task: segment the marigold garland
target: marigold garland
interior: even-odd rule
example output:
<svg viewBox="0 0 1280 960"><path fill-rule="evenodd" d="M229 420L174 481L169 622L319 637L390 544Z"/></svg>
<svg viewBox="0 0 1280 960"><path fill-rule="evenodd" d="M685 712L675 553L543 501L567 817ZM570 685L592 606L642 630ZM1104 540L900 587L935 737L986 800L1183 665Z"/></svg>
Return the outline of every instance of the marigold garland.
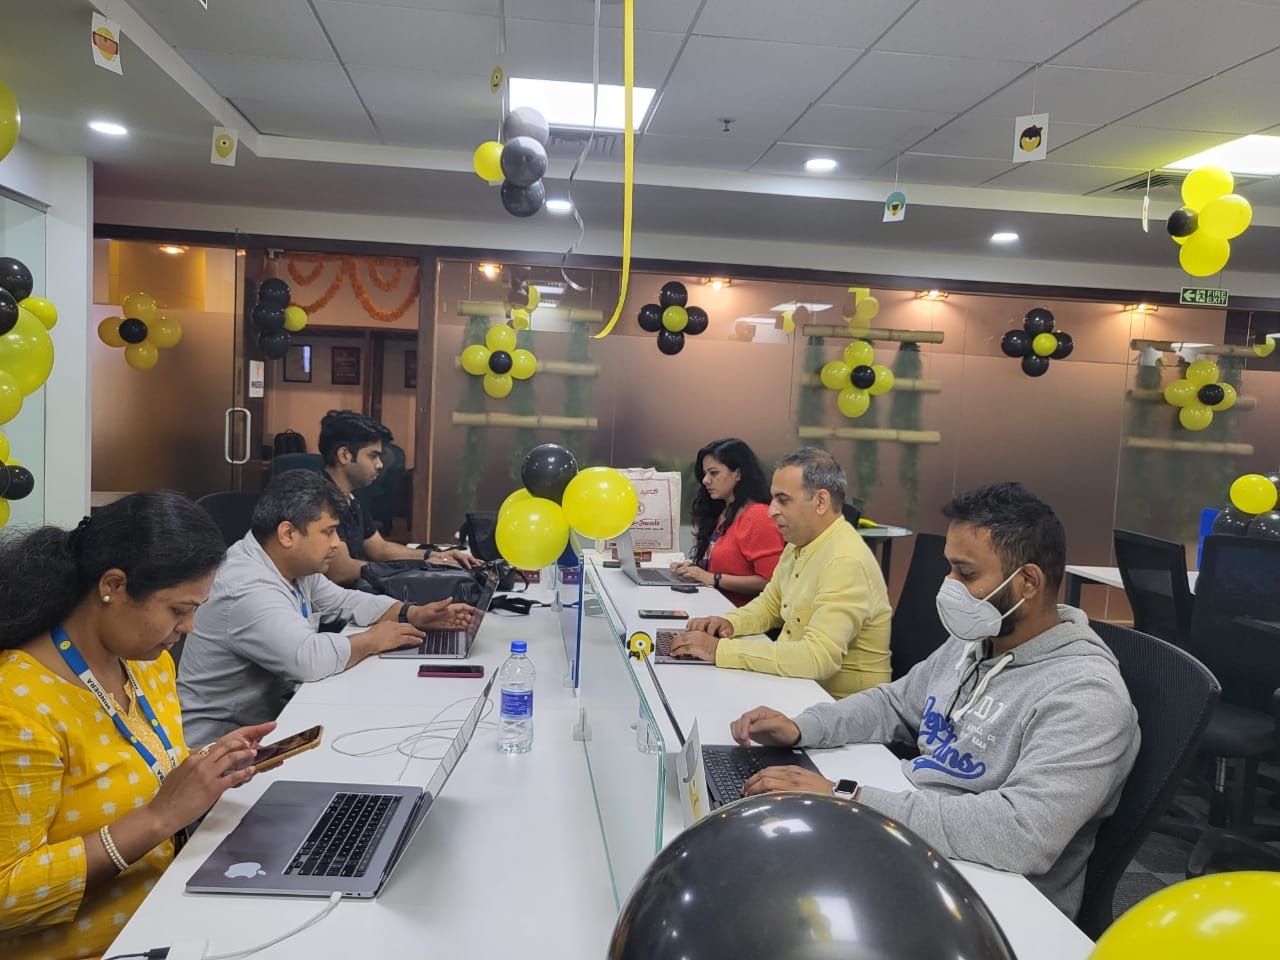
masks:
<svg viewBox="0 0 1280 960"><path fill-rule="evenodd" d="M308 286L316 281L326 264L336 262L339 268L332 281L320 297L310 304L299 304L310 315L328 306L341 288L345 277L350 283L355 297L369 318L385 323L392 323L404 316L420 294L421 264L416 265L407 295L399 305L389 310L383 310L374 303L360 276L356 258L347 256L316 254L299 254L288 257L287 267L290 277L300 286ZM389 293L403 278L403 263L391 258L371 258L367 261L370 278L376 288ZM393 269L389 278L384 277L377 269L388 265ZM314 264L313 269L308 272L299 267L301 263Z"/></svg>

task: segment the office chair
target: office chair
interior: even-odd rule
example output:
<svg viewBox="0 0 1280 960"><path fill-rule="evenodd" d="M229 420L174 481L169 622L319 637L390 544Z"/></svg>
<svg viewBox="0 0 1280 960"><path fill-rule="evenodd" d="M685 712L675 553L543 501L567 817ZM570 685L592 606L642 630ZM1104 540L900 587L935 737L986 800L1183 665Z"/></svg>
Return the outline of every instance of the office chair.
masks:
<svg viewBox="0 0 1280 960"><path fill-rule="evenodd" d="M1139 717L1141 739L1139 751L1113 814L1099 828L1087 866L1083 898L1077 923L1091 939L1097 939L1112 921L1115 889L1129 862L1170 803L1187 768L1191 764L1221 690L1213 674L1192 655L1162 640L1118 625L1093 620L1091 626L1113 652Z"/></svg>
<svg viewBox="0 0 1280 960"><path fill-rule="evenodd" d="M355 492L366 512L384 533L391 530L395 517L404 515L405 487L405 467L406 457L404 449L391 441L383 444L383 469L371 485Z"/></svg>
<svg viewBox="0 0 1280 960"><path fill-rule="evenodd" d="M222 534L224 542L228 547L242 539L251 527L252 516L258 497L258 493L242 491L223 491L201 497L197 502L212 518Z"/></svg>
<svg viewBox="0 0 1280 960"><path fill-rule="evenodd" d="M944 554L945 536L921 533L916 535L911 559L892 619L890 648L893 680L903 676L915 665L925 659L947 640L948 634L937 615L936 598L939 587L951 570Z"/></svg>
<svg viewBox="0 0 1280 960"><path fill-rule="evenodd" d="M283 453L273 457L271 461L270 474L272 478L279 474L289 470L300 469L313 470L319 472L323 467L323 460L320 454L304 453Z"/></svg>
<svg viewBox="0 0 1280 960"><path fill-rule="evenodd" d="M1134 630L1162 639L1183 649L1189 649L1193 596L1188 586L1185 549L1182 544L1124 530L1116 529L1113 534L1117 564L1134 617Z"/></svg>

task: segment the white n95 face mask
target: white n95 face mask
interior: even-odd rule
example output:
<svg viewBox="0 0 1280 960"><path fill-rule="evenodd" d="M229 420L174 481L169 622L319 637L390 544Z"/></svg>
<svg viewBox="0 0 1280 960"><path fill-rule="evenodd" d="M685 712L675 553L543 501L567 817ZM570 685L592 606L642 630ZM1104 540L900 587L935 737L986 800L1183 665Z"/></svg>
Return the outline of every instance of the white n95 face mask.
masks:
<svg viewBox="0 0 1280 960"><path fill-rule="evenodd" d="M1025 602L1025 597L1003 614L989 600L1007 585L1019 571L1020 567L985 597L980 599L973 596L960 581L950 578L945 579L937 595L936 606L941 622L951 635L958 639L971 642L984 640L998 635L1003 620Z"/></svg>

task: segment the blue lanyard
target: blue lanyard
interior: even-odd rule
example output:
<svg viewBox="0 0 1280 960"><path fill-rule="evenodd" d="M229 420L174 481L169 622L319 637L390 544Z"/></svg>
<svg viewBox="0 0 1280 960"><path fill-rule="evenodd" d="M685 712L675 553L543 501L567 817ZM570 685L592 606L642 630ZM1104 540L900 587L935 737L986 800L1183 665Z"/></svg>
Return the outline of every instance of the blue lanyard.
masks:
<svg viewBox="0 0 1280 960"><path fill-rule="evenodd" d="M305 596L301 588L296 585L291 585L291 588L300 605L301 616L305 620L309 620L309 607Z"/></svg>
<svg viewBox="0 0 1280 960"><path fill-rule="evenodd" d="M132 745L160 783L164 782L166 774L160 763L145 745L130 731L103 688L62 626L52 628L51 635L55 646L67 665L79 678L95 697L103 711L110 717L121 736ZM178 766L179 760L163 726L159 722L128 664L124 663L124 668L131 686L135 702L158 737L174 767Z"/></svg>

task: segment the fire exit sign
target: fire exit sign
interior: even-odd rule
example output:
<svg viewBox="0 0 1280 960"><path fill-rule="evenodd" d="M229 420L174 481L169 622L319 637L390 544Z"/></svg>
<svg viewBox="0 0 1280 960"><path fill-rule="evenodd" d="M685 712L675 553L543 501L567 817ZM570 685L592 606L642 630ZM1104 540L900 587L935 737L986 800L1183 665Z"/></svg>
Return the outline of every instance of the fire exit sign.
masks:
<svg viewBox="0 0 1280 960"><path fill-rule="evenodd" d="M1185 305L1222 307L1228 306L1228 289L1222 288L1182 287L1180 297L1180 304Z"/></svg>

